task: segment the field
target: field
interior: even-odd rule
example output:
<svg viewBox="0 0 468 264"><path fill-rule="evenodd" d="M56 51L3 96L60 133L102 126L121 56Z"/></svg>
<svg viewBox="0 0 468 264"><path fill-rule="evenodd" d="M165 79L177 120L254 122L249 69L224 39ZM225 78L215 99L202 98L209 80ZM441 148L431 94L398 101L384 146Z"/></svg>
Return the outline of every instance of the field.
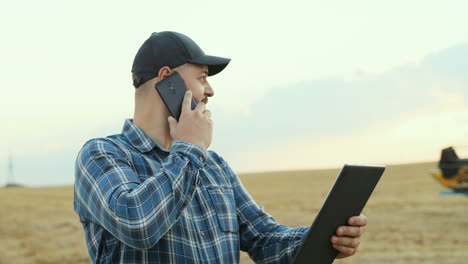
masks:
<svg viewBox="0 0 468 264"><path fill-rule="evenodd" d="M468 263L468 195L439 195L443 188L428 175L428 171L436 167L435 163L412 164L389 166L363 213L369 218L369 224L365 229L360 248L357 254L350 258L333 262L339 264L360 263ZM73 186L43 188L0 188L0 264L21 263L89 263L84 241L83 231L72 208ZM279 222L292 226L310 225L333 183L338 170L315 170L311 171L295 171L240 175L241 179L257 202ZM244 253L240 263L252 263Z"/></svg>

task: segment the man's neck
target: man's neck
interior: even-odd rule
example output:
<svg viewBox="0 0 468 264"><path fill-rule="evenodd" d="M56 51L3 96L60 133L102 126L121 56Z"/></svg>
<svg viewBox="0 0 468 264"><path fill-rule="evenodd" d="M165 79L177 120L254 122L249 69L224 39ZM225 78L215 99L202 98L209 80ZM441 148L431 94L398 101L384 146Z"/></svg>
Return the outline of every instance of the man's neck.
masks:
<svg viewBox="0 0 468 264"><path fill-rule="evenodd" d="M133 121L133 123L143 130L151 139L157 143L162 147L169 151L172 145L173 139L170 135L169 126L167 119L167 111L153 111L155 110L143 112L141 111L135 111ZM158 110L163 110L162 108Z"/></svg>

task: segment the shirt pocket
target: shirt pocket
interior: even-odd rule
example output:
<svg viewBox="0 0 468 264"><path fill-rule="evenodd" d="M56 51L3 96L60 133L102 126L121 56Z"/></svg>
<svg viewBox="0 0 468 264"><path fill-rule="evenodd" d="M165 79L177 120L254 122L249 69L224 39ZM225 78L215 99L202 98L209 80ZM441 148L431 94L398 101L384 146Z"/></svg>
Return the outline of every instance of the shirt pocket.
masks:
<svg viewBox="0 0 468 264"><path fill-rule="evenodd" d="M216 212L217 217L221 230L228 232L238 232L239 230L238 222L237 217L235 200L233 191L231 187L225 187L215 186L217 187L211 186L208 190L209 195L213 205Z"/></svg>

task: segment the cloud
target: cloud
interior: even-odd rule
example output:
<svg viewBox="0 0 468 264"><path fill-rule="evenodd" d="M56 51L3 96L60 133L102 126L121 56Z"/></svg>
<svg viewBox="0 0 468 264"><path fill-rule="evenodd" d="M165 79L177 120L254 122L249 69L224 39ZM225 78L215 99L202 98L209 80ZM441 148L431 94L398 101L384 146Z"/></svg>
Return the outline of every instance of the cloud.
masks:
<svg viewBox="0 0 468 264"><path fill-rule="evenodd" d="M468 44L454 47L426 57L418 64L408 65L377 75L362 75L351 80L332 79L324 80L306 81L274 90L251 108L251 114L220 124L231 129L222 131L222 139L229 138L229 143L218 144L228 160L237 171L253 171L340 166L344 163L386 163L436 160L442 147L454 144L465 144L468 139L468 65ZM235 128L236 134L231 133Z"/></svg>
<svg viewBox="0 0 468 264"><path fill-rule="evenodd" d="M420 109L412 113L404 113L394 120L386 120L375 125L356 132L344 135L299 138L278 144L258 151L243 153L237 153L231 160L231 165L239 171L255 171L337 167L346 163L357 164L384 164L434 160L438 159L441 148L452 145L464 145L468 140L468 106L460 103L460 95L454 94L440 94L439 102L434 109Z"/></svg>

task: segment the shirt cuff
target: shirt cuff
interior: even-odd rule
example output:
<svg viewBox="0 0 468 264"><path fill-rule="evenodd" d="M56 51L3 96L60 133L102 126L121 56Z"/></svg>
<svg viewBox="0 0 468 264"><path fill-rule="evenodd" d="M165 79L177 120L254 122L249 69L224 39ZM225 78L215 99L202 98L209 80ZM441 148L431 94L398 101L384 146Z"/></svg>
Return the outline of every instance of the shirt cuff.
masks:
<svg viewBox="0 0 468 264"><path fill-rule="evenodd" d="M297 228L300 229L302 233L300 233L299 232L298 237L301 241L305 241L308 235L310 227L301 227Z"/></svg>
<svg viewBox="0 0 468 264"><path fill-rule="evenodd" d="M205 165L207 154L206 150L204 149L200 146L195 144L180 140L175 140L172 144L171 148L171 152L175 152L183 155L187 157L196 167L201 168Z"/></svg>

